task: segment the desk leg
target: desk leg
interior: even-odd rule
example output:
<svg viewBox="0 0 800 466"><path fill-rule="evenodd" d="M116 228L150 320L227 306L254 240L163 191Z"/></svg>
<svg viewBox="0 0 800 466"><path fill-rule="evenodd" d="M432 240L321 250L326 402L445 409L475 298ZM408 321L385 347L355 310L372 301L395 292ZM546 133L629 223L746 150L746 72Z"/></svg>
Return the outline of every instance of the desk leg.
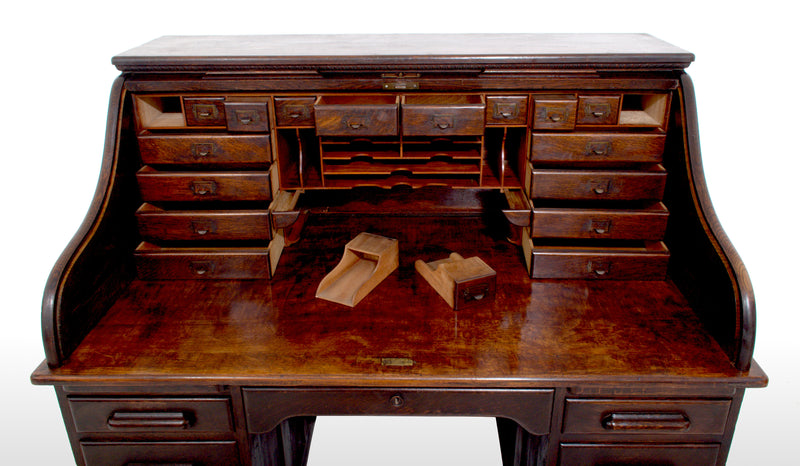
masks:
<svg viewBox="0 0 800 466"><path fill-rule="evenodd" d="M312 435L316 417L310 416L308 417L294 417L283 421L273 430L264 434L254 435L252 443L252 466L306 466L310 449Z"/></svg>
<svg viewBox="0 0 800 466"><path fill-rule="evenodd" d="M543 463L543 458L546 452L545 444L546 440L542 437L533 435L527 432L515 422L511 420L503 418L496 418L503 466L537 466Z"/></svg>

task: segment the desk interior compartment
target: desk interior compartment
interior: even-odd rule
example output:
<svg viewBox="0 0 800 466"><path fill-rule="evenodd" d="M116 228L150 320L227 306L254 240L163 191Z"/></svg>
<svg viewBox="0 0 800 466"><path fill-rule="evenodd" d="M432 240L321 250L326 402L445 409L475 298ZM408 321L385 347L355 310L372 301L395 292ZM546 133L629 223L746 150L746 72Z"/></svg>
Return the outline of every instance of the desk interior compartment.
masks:
<svg viewBox="0 0 800 466"><path fill-rule="evenodd" d="M139 129L169 129L184 128L188 125L184 116L183 103L180 96L168 95L136 95L133 100L134 110L137 117L136 119Z"/></svg>

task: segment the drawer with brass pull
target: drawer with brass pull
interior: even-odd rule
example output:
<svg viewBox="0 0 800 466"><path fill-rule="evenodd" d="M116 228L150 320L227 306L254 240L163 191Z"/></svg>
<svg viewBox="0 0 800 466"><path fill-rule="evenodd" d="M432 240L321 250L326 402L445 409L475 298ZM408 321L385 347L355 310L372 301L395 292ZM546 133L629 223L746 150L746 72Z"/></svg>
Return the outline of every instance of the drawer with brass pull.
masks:
<svg viewBox="0 0 800 466"><path fill-rule="evenodd" d="M662 240L667 225L668 211L662 202L657 202L643 208L631 209L540 207L534 202L531 232L532 238L577 238L581 239L596 238L623 240Z"/></svg>
<svg viewBox="0 0 800 466"><path fill-rule="evenodd" d="M530 239L530 228L525 228L522 237L522 245L527 267L532 278L591 279L622 280L662 280L666 275L670 252L662 241L634 241L618 242L605 240L599 241L562 243L551 240Z"/></svg>
<svg viewBox="0 0 800 466"><path fill-rule="evenodd" d="M145 203L136 211L136 216L140 234L145 240L158 241L200 240L206 241L219 240L268 240L272 238L269 218L269 213L267 209L259 210L252 209L248 210L166 210L150 204Z"/></svg>
<svg viewBox="0 0 800 466"><path fill-rule="evenodd" d="M399 111L399 97L388 95L347 95L341 96L325 95L318 98L314 105L314 110L317 136L390 136L397 135L399 131L398 123Z"/></svg>
<svg viewBox="0 0 800 466"><path fill-rule="evenodd" d="M574 128L576 121L577 100L572 96L536 96L534 99L533 112L533 123L532 125L535 130L571 130Z"/></svg>
<svg viewBox="0 0 800 466"><path fill-rule="evenodd" d="M532 137L531 156L531 162L561 163L565 162L600 165L607 164L632 163L660 163L663 155L666 135L658 133L635 134L621 133L556 133L540 134L534 133Z"/></svg>
<svg viewBox="0 0 800 466"><path fill-rule="evenodd" d="M623 201L642 200L658 200L662 199L666 182L667 172L661 164L655 164L639 170L586 170L564 169L548 169L528 167L529 173L529 184L527 188L531 199L584 201L589 200Z"/></svg>
<svg viewBox="0 0 800 466"><path fill-rule="evenodd" d="M76 431L80 433L121 433L158 432L171 433L194 432L233 432L230 402L227 398L139 398L69 397L69 405L73 415Z"/></svg>
<svg viewBox="0 0 800 466"><path fill-rule="evenodd" d="M306 97L274 97L276 125L282 127L313 127L315 123L314 110L314 104L317 97L311 96Z"/></svg>
<svg viewBox="0 0 800 466"><path fill-rule="evenodd" d="M563 427L564 434L619 435L644 434L691 435L723 435L731 403L728 399L689 400L623 399L586 399L575 398L566 400Z"/></svg>
<svg viewBox="0 0 800 466"><path fill-rule="evenodd" d="M235 172L183 172L159 171L145 165L136 175L142 198L146 202L195 201L269 201L272 197L270 185L270 176L268 172L249 171Z"/></svg>
<svg viewBox="0 0 800 466"><path fill-rule="evenodd" d="M443 95L429 95L415 94L403 96L402 105L402 133L406 136L482 136L484 132L486 103L482 95L461 94Z"/></svg>
<svg viewBox="0 0 800 466"><path fill-rule="evenodd" d="M194 247L190 248L160 247L143 241L134 252L134 256L138 278L145 280L184 279L252 279L271 278L270 250L266 247L244 247L210 248Z"/></svg>
<svg viewBox="0 0 800 466"><path fill-rule="evenodd" d="M142 162L149 165L171 164L190 165L198 164L219 165L267 165L272 161L270 141L268 134L250 135L204 134L167 134L146 132L138 136L138 140Z"/></svg>
<svg viewBox="0 0 800 466"><path fill-rule="evenodd" d="M525 125L527 122L528 108L528 100L527 96L492 96L486 96L486 125Z"/></svg>
<svg viewBox="0 0 800 466"><path fill-rule="evenodd" d="M576 118L576 125L616 125L618 121L620 99L620 95L612 96L603 96L597 95L587 96L581 95L578 99L577 113Z"/></svg>

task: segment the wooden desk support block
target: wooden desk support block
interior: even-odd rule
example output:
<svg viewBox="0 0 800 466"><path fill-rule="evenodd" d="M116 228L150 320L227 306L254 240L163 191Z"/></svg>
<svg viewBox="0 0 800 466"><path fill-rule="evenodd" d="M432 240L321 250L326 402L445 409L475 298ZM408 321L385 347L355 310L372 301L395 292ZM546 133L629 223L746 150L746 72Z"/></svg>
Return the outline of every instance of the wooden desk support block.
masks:
<svg viewBox="0 0 800 466"><path fill-rule="evenodd" d="M455 310L484 301L492 301L495 295L496 283L496 272L477 256L466 259L456 253L451 253L448 258L427 263L421 260L415 261L415 268L448 304Z"/></svg>
<svg viewBox="0 0 800 466"><path fill-rule="evenodd" d="M316 297L348 306L353 307L399 266L399 249L397 240L364 232L358 235L346 245L343 257L339 263L331 272L326 275L317 288Z"/></svg>

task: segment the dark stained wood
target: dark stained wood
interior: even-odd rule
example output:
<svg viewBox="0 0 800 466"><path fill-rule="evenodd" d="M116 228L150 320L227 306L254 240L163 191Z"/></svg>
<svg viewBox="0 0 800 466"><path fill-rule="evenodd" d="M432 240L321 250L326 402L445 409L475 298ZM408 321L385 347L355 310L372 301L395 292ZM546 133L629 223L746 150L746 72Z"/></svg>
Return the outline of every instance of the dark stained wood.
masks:
<svg viewBox="0 0 800 466"><path fill-rule="evenodd" d="M692 84L682 70L694 56L646 35L465 35L165 37L113 59L124 73L112 90L101 179L85 222L55 266L45 290L42 321L47 360L31 376L35 384L54 384L77 464L178 464L305 465L316 416L337 414L496 416L504 465L643 464L725 464L745 388L766 386L767 376L752 360L755 325L754 300L746 271L716 219L702 175ZM316 288L341 258L342 246L362 232L398 239L400 266L352 308L314 297ZM414 264L434 262L455 252L483 260L496 274L494 297L451 308L416 270Z"/></svg>
<svg viewBox="0 0 800 466"><path fill-rule="evenodd" d="M223 166L238 166L257 165L266 166L272 161L270 140L268 135L185 134L147 132L139 135L138 139L142 162L149 165L170 164L188 165Z"/></svg>

